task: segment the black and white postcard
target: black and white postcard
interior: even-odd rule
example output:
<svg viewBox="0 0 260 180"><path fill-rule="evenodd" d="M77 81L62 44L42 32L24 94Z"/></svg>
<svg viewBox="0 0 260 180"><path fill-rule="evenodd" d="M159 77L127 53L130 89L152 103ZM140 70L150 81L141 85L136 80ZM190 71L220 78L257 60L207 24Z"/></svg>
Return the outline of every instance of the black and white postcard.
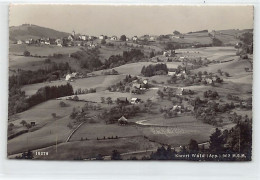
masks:
<svg viewBox="0 0 260 180"><path fill-rule="evenodd" d="M9 6L9 77L7 139L7 159L58 160L79 160L86 161L109 160L147 160L196 161L252 161L252 100L253 66L254 6L227 5L223 6L194 6L190 5L180 6L117 5L13 4Z"/></svg>

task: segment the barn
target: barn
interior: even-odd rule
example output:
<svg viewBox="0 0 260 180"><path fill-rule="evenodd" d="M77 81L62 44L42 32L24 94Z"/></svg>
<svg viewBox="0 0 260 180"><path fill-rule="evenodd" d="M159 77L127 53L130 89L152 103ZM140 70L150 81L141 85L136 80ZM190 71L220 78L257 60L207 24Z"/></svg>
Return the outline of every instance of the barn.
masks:
<svg viewBox="0 0 260 180"><path fill-rule="evenodd" d="M123 115L122 117L118 119L118 124L121 125L125 125L129 122L128 121Z"/></svg>

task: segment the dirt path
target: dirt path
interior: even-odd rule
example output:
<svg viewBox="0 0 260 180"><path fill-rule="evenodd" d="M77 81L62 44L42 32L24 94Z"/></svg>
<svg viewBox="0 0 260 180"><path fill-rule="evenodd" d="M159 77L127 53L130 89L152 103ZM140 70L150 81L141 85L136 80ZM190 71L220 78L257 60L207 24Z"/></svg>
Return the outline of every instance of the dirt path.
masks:
<svg viewBox="0 0 260 180"><path fill-rule="evenodd" d="M72 136L81 126L82 125L86 122L83 122L81 123L72 131L68 137L65 142L69 142L69 141Z"/></svg>

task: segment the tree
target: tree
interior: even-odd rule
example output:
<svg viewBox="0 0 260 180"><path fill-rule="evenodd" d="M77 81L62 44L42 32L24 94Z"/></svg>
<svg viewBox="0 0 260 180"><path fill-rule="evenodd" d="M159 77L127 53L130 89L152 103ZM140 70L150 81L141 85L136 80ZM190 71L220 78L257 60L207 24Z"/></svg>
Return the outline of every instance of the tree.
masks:
<svg viewBox="0 0 260 180"><path fill-rule="evenodd" d="M230 76L228 72L225 72L225 76L228 77Z"/></svg>
<svg viewBox="0 0 260 180"><path fill-rule="evenodd" d="M124 35L123 34L120 38L121 41L126 41L126 36Z"/></svg>
<svg viewBox="0 0 260 180"><path fill-rule="evenodd" d="M150 58L153 58L155 55L154 51L151 51L150 54Z"/></svg>
<svg viewBox="0 0 260 180"><path fill-rule="evenodd" d="M8 127L8 131L12 131L12 130L14 126L14 124L13 123L9 123Z"/></svg>
<svg viewBox="0 0 260 180"><path fill-rule="evenodd" d="M30 56L30 52L26 50L25 52L24 50L24 54L23 52L24 56Z"/></svg>
<svg viewBox="0 0 260 180"><path fill-rule="evenodd" d="M176 30L172 33L175 35L180 35L180 32Z"/></svg>
<svg viewBox="0 0 260 180"><path fill-rule="evenodd" d="M74 101L78 101L79 99L77 95L76 94L73 98Z"/></svg>
<svg viewBox="0 0 260 180"><path fill-rule="evenodd" d="M199 149L197 141L193 139L191 139L188 146L189 146L189 150L192 152L196 152L200 150Z"/></svg>
<svg viewBox="0 0 260 180"><path fill-rule="evenodd" d="M69 122L67 126L69 129L73 129L71 128L73 127L71 123Z"/></svg>
<svg viewBox="0 0 260 180"><path fill-rule="evenodd" d="M57 117L56 113L52 113L52 117L55 118Z"/></svg>
<svg viewBox="0 0 260 180"><path fill-rule="evenodd" d="M111 160L122 160L120 153L116 150L113 150L112 153Z"/></svg>
<svg viewBox="0 0 260 180"><path fill-rule="evenodd" d="M209 148L211 152L218 153L219 153L223 152L224 148L224 138L221 132L217 127L215 131L210 137L210 144Z"/></svg>
<svg viewBox="0 0 260 180"><path fill-rule="evenodd" d="M223 42L220 40L216 38L213 38L212 41L212 45L215 46L222 46Z"/></svg>
<svg viewBox="0 0 260 180"><path fill-rule="evenodd" d="M102 45L106 44L106 40L104 39L102 39L101 42Z"/></svg>
<svg viewBox="0 0 260 180"><path fill-rule="evenodd" d="M24 126L28 123L24 120L23 120L19 123L22 124Z"/></svg>
<svg viewBox="0 0 260 180"><path fill-rule="evenodd" d="M105 98L103 97L101 97L101 103L105 103Z"/></svg>
<svg viewBox="0 0 260 180"><path fill-rule="evenodd" d="M103 156L100 154L99 153L96 157L96 160L104 160Z"/></svg>
<svg viewBox="0 0 260 180"><path fill-rule="evenodd" d="M108 97L106 98L107 104L112 104L113 102L111 97Z"/></svg>
<svg viewBox="0 0 260 180"><path fill-rule="evenodd" d="M60 107L66 107L68 105L64 102L62 101L59 103Z"/></svg>
<svg viewBox="0 0 260 180"><path fill-rule="evenodd" d="M21 157L17 157L20 159L20 158L23 159L33 159L34 158L33 153L31 150L26 151L28 152L23 152Z"/></svg>
<svg viewBox="0 0 260 180"><path fill-rule="evenodd" d="M26 127L28 129L30 129L31 128L31 124L28 124L27 122Z"/></svg>
<svg viewBox="0 0 260 180"><path fill-rule="evenodd" d="M222 75L222 71L219 69L216 71L221 75Z"/></svg>

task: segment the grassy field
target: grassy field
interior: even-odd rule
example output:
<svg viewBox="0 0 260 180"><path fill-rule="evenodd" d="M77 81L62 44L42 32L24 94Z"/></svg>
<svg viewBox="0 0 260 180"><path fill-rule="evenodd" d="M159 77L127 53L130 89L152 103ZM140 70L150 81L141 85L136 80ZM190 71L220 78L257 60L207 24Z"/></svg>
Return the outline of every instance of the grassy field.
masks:
<svg viewBox="0 0 260 180"><path fill-rule="evenodd" d="M115 68L113 68L121 74L128 74L135 75L139 75L141 74L141 70L143 66L147 66L154 63L151 62L140 62L136 63L126 64Z"/></svg>
<svg viewBox="0 0 260 180"><path fill-rule="evenodd" d="M221 61L233 59L235 58L236 50L234 47L201 47L203 48L198 48L180 49L176 50L176 54L177 52L180 56L193 57L204 57L210 60L219 60Z"/></svg>
<svg viewBox="0 0 260 180"><path fill-rule="evenodd" d="M46 58L27 57L23 56L19 56L9 55L9 69L13 69L15 70L19 68L21 69L28 70L36 70L42 68L43 68L42 63Z"/></svg>
<svg viewBox="0 0 260 180"><path fill-rule="evenodd" d="M157 90L153 89L151 89L147 91L146 90L145 94L138 95L138 94L125 93L117 92L102 91L95 93L86 94L82 94L78 95L79 99L80 100L96 102L100 103L101 101L101 97L104 97L106 99L107 97L111 97L112 101L116 101L118 97L125 97L130 101L131 98L135 97L139 98L143 101L146 101L148 99L156 99L157 97ZM64 98L65 100L65 97Z"/></svg>
<svg viewBox="0 0 260 180"><path fill-rule="evenodd" d="M30 55L47 56L55 54L53 53L66 54L73 53L81 49L79 48L81 47L59 47L50 45L50 46L45 45L41 46L29 46L24 44L20 45L14 44L10 44L9 49L9 54L22 55L23 55L23 52L27 50L28 51L32 54Z"/></svg>
<svg viewBox="0 0 260 180"><path fill-rule="evenodd" d="M70 142L74 141L78 141L82 139L80 138L86 139L86 138L95 140L96 139L98 138L102 140L105 135L106 139L113 136L115 138L116 136L120 137L139 136L143 134L134 126L122 126L115 124L110 124L106 125L106 124L101 123L99 124L83 124L76 132L72 137L70 140Z"/></svg>
<svg viewBox="0 0 260 180"><path fill-rule="evenodd" d="M74 91L78 89L78 88L85 89L95 88L98 90L96 91L104 90L109 86L118 82L124 78L126 77L123 75L110 75L108 76L101 76L91 77L87 78L77 79L70 83L73 87L73 89ZM39 88L46 86L55 86L67 84L68 82L63 79L63 80L48 82L33 84L23 86L22 89L25 93L27 95L31 95L36 93Z"/></svg>
<svg viewBox="0 0 260 180"><path fill-rule="evenodd" d="M38 130L31 132L23 134L15 138L8 141L7 146L8 150L8 154L20 153L29 149L36 149L49 146L57 143L64 142L70 133L71 130L67 127L67 125L70 121L70 120L69 116L65 116L65 117L54 120L53 121L48 123L43 127Z"/></svg>
<svg viewBox="0 0 260 180"><path fill-rule="evenodd" d="M131 48L122 46L120 47L116 47L102 46L99 50L100 52L100 56L99 56L101 59L103 63L105 59L109 59L110 56L115 55L122 55L123 53L123 51L131 50L129 49ZM123 45L123 42L122 43Z"/></svg>
<svg viewBox="0 0 260 180"><path fill-rule="evenodd" d="M91 158L95 157L99 154L103 155L103 156L107 155L111 155L113 150L116 150L121 153L125 153L134 151L150 149L155 149L160 146L158 143L151 142L146 139L142 137L133 137L131 138L124 138L104 140L93 140L81 141L62 143L57 146L57 153L56 151L56 147L54 146L49 147L41 150L49 153L49 155L44 157L42 156L41 155L40 159L60 160L64 159L68 160L72 160L76 158Z"/></svg>
<svg viewBox="0 0 260 180"><path fill-rule="evenodd" d="M65 100L62 100L69 106L65 107L60 107L59 102L60 104L60 100L50 100L45 102L44 102L33 107L28 110L14 115L9 118L9 122L11 122L15 125L19 126L20 125L20 121L23 120L27 121L28 123L32 121L36 122L36 124L40 124L48 122L53 120L52 113L57 113L55 114L59 117L63 117L69 115L74 107L80 107L84 105L86 103L81 102L77 102Z"/></svg>
<svg viewBox="0 0 260 180"><path fill-rule="evenodd" d="M201 71L202 72L206 71L214 73L216 73L218 70L219 69L224 72L228 72L231 76L240 75L252 74L252 72L245 72L245 68L251 68L251 66L249 62L245 60L233 60L233 61L222 63L212 64L206 67L203 67L193 70L193 72L197 72Z"/></svg>
<svg viewBox="0 0 260 180"><path fill-rule="evenodd" d="M69 115L74 107L78 108L83 106L86 103L80 102L64 101L69 107L59 107L59 100L51 100L40 104L28 110L10 117L9 122L12 122L15 126L15 131L19 131L25 128L19 123L24 120L28 123L32 122L32 121L36 123L36 126L34 127L35 131L23 134L15 138L8 141L8 153L12 154L26 150L27 148L32 149L36 149L41 147L45 147L56 143L56 137L58 142L63 142L67 137L71 130L67 126L70 121ZM56 113L57 118L53 118L52 113Z"/></svg>
<svg viewBox="0 0 260 180"><path fill-rule="evenodd" d="M183 144L188 144L190 139L192 138L198 141L199 142L203 142L207 141L210 135L211 135L215 128L211 125L205 124L191 116L182 116L174 118L171 118L167 119L163 118L162 114L155 115L153 114L154 115L144 117L140 117L136 120L138 121L147 120L143 122L144 126L139 127L141 132L150 139L159 142L166 144L170 144L174 146L185 145Z"/></svg>

